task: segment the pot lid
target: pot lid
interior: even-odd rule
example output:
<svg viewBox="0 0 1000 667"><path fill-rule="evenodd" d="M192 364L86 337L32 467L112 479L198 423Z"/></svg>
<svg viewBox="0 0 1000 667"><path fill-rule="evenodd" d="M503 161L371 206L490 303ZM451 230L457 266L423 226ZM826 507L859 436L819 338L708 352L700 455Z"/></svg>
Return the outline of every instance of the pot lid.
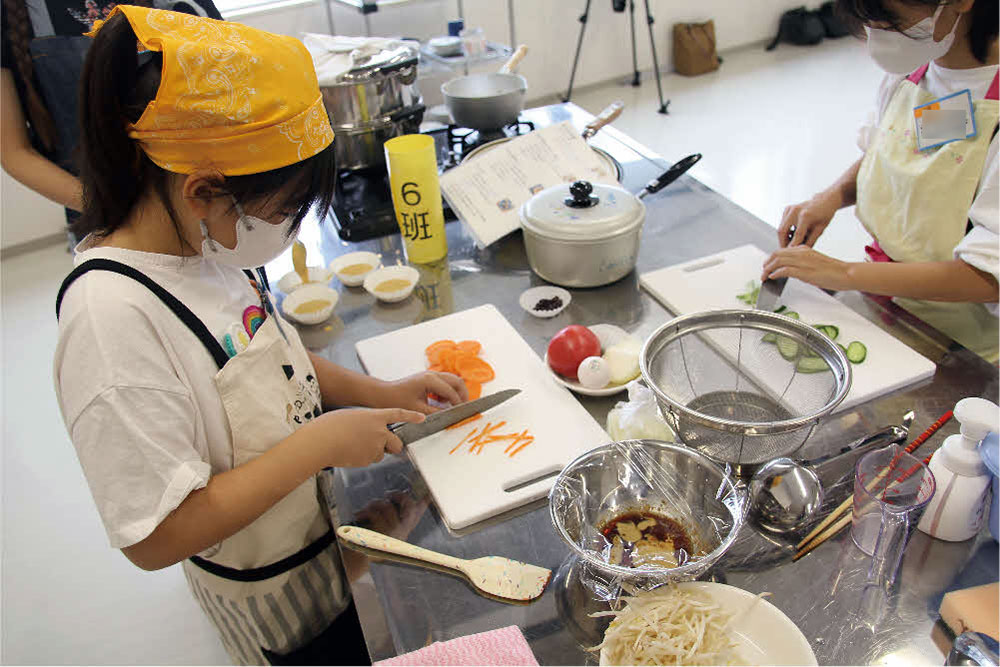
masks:
<svg viewBox="0 0 1000 667"><path fill-rule="evenodd" d="M534 196L521 207L521 222L524 227L540 235L558 240L596 240L629 231L642 224L645 213L645 206L636 196L617 186L583 181L577 181L571 184L562 184L545 189Z"/></svg>
<svg viewBox="0 0 1000 667"><path fill-rule="evenodd" d="M390 47L383 48L372 53L356 59L354 67L339 77L339 82L364 82L401 69L415 66L418 61L418 49L410 44L403 42L397 42Z"/></svg>

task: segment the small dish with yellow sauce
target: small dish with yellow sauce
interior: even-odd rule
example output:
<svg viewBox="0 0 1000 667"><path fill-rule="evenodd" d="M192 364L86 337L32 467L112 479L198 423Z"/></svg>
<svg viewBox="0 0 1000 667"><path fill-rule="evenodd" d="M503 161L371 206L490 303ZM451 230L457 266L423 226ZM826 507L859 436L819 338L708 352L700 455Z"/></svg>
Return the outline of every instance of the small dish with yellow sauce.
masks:
<svg viewBox="0 0 1000 667"><path fill-rule="evenodd" d="M284 316L300 324L309 325L319 324L330 318L339 299L339 293L327 285L315 283L307 283L286 296L282 304L282 309Z"/></svg>
<svg viewBox="0 0 1000 667"><path fill-rule="evenodd" d="M400 265L382 268L367 275L363 283L365 290L381 301L392 303L402 301L410 296L419 278L419 272L412 267Z"/></svg>
<svg viewBox="0 0 1000 667"><path fill-rule="evenodd" d="M336 258L330 263L329 268L345 286L354 287L362 285L367 275L381 266L381 256L375 253L364 251L359 251L346 254Z"/></svg>

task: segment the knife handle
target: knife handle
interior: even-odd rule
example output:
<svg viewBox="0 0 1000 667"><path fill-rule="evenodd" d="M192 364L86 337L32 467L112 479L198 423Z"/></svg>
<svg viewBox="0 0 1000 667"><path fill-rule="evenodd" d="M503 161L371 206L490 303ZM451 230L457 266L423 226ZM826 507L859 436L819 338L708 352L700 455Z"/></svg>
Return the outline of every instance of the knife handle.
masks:
<svg viewBox="0 0 1000 667"><path fill-rule="evenodd" d="M465 563L464 560L422 548L377 532L355 526L342 526L337 529L337 536L342 540L361 547L393 554L438 565L460 571Z"/></svg>

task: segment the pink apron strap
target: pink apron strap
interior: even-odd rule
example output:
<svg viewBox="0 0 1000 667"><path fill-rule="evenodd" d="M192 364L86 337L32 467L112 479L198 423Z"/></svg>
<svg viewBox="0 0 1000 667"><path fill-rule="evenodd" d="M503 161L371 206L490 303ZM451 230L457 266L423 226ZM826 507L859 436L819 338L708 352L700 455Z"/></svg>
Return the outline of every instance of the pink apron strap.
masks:
<svg viewBox="0 0 1000 667"><path fill-rule="evenodd" d="M906 77L906 79L915 84L919 84L929 67L929 63L922 66L916 70Z"/></svg>
<svg viewBox="0 0 1000 667"><path fill-rule="evenodd" d="M871 245L865 246L865 251L870 261L875 262L894 262L881 247L877 241L873 241Z"/></svg>
<svg viewBox="0 0 1000 667"><path fill-rule="evenodd" d="M986 94L984 99L991 100L998 100L998 93L1000 93L1000 71L999 69L998 72L994 77L992 82Z"/></svg>

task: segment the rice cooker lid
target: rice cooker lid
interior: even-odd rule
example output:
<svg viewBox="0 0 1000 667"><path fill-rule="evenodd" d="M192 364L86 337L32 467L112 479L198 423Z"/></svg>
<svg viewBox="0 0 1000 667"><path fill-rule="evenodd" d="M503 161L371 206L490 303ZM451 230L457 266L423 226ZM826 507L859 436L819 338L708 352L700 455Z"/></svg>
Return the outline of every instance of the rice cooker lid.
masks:
<svg viewBox="0 0 1000 667"><path fill-rule="evenodd" d="M538 193L522 206L520 213L522 225L527 229L541 236L557 240L576 241L593 241L618 235L635 229L641 225L645 216L645 206L638 197L617 186L585 181L577 181L571 184L562 184L545 189Z"/></svg>

